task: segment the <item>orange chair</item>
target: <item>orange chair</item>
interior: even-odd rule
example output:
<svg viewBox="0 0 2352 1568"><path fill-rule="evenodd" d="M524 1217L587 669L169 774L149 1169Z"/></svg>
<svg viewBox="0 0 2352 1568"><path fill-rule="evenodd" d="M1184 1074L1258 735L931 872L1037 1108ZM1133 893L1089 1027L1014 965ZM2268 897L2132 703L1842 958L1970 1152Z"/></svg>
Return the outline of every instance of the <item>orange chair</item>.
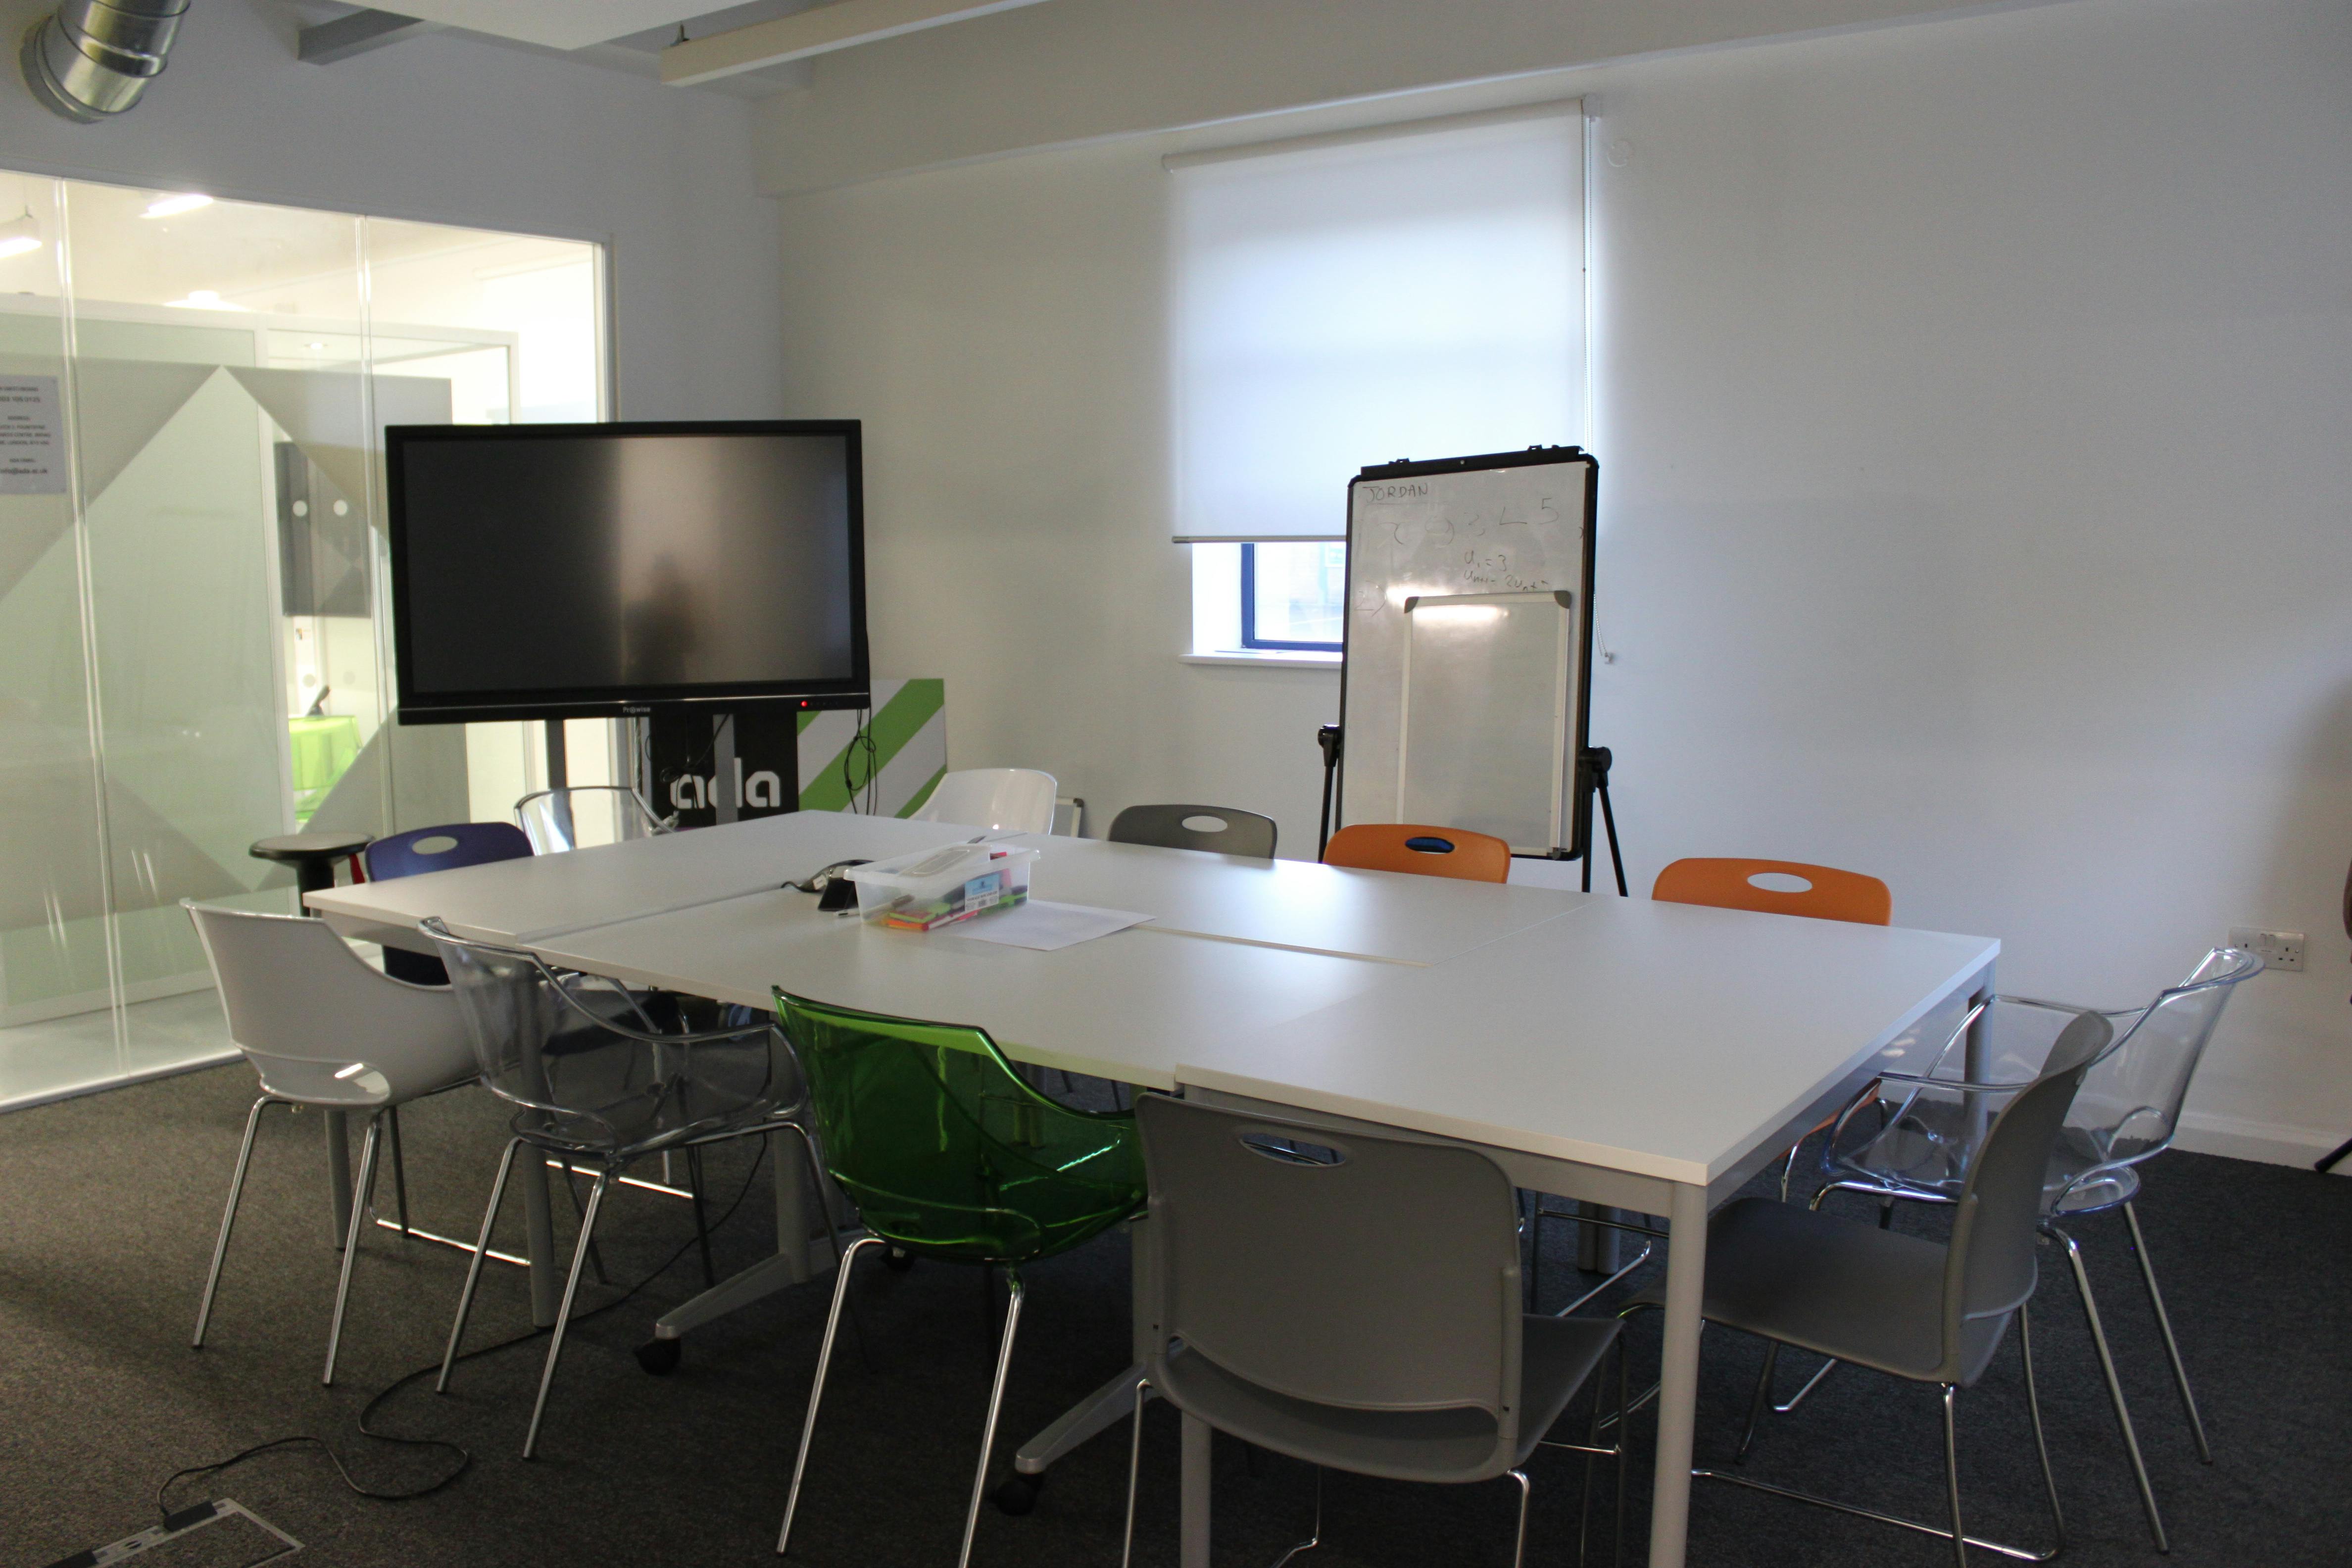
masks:
<svg viewBox="0 0 2352 1568"><path fill-rule="evenodd" d="M1759 859L1703 858L1680 859L1664 868L1654 885L1652 900L1882 925L1891 924L1891 892L1885 882L1866 875L1818 865ZM1783 1161L1780 1183L1780 1199L1786 1201L1803 1140L1834 1126L1835 1115L1801 1135ZM1764 874L1782 874L1809 883L1803 890L1781 890L1758 886L1752 879Z"/></svg>
<svg viewBox="0 0 2352 1568"><path fill-rule="evenodd" d="M1657 877L1651 898L1657 900L1883 925L1891 924L1891 894L1885 883L1867 875L1817 865L1747 858L1684 858L1668 865ZM1758 886L1755 877L1780 873L1809 883L1803 890L1781 890Z"/></svg>
<svg viewBox="0 0 2352 1568"><path fill-rule="evenodd" d="M1360 824L1341 828L1328 840L1321 858L1326 865L1496 882L1507 881L1512 854L1506 840L1478 832L1423 825L1396 824Z"/></svg>

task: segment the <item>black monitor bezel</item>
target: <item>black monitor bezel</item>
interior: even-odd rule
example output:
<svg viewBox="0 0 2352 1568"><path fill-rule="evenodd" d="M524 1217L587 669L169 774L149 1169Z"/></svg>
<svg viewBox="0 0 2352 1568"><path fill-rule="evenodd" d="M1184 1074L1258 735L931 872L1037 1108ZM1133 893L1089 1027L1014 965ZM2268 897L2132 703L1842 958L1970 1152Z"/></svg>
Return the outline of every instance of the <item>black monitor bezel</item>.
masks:
<svg viewBox="0 0 2352 1568"><path fill-rule="evenodd" d="M869 703L871 682L866 606L861 420L632 421L482 426L438 425L384 426L387 516L397 721L404 724L643 716L659 710L728 710L755 703L789 702L808 709L863 708ZM446 443L711 435L833 437L845 444L853 676L833 680L722 682L656 687L611 686L524 689L487 688L461 692L418 694L412 657L404 457L411 442Z"/></svg>

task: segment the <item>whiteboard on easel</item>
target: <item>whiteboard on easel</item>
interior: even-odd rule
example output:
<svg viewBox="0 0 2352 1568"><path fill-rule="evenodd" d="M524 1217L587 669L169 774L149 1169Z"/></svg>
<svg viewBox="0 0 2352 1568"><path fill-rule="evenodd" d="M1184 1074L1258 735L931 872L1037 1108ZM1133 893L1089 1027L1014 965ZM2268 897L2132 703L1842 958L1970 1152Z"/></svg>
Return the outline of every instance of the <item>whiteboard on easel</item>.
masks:
<svg viewBox="0 0 2352 1568"><path fill-rule="evenodd" d="M1504 838L1517 853L1543 854L1568 842L1569 681L1573 669L1574 595L1562 591L1493 595L1413 595L1405 602L1398 771L1400 820L1469 827Z"/></svg>
<svg viewBox="0 0 2352 1568"><path fill-rule="evenodd" d="M1594 462L1573 447L1367 468L1350 487L1339 823L1415 822L1469 829L1501 837L1520 855L1581 855L1587 825L1577 761L1587 742Z"/></svg>

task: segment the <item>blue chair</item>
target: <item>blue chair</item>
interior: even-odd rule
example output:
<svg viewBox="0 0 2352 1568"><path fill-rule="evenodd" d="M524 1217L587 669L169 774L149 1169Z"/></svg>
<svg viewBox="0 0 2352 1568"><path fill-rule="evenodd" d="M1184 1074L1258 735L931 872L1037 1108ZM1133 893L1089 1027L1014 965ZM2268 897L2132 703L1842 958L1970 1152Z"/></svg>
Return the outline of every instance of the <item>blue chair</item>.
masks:
<svg viewBox="0 0 2352 1568"><path fill-rule="evenodd" d="M363 857L369 879L384 880L435 871L529 857L534 852L530 840L517 826L499 822L476 823L467 822L430 826L377 839L367 847ZM448 985L449 976L440 958L387 946L384 952L384 972L391 976L415 984Z"/></svg>

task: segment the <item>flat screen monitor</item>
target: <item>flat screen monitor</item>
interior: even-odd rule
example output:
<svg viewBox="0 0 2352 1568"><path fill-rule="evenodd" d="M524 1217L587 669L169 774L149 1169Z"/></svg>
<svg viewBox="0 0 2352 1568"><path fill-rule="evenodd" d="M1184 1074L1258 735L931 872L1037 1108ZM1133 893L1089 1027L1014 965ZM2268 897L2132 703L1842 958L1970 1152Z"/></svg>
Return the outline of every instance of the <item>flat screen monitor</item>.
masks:
<svg viewBox="0 0 2352 1568"><path fill-rule="evenodd" d="M863 581L860 426L856 420L387 427L389 529L399 718L410 723L637 713L673 704L794 700L812 707L862 706L869 688Z"/></svg>

